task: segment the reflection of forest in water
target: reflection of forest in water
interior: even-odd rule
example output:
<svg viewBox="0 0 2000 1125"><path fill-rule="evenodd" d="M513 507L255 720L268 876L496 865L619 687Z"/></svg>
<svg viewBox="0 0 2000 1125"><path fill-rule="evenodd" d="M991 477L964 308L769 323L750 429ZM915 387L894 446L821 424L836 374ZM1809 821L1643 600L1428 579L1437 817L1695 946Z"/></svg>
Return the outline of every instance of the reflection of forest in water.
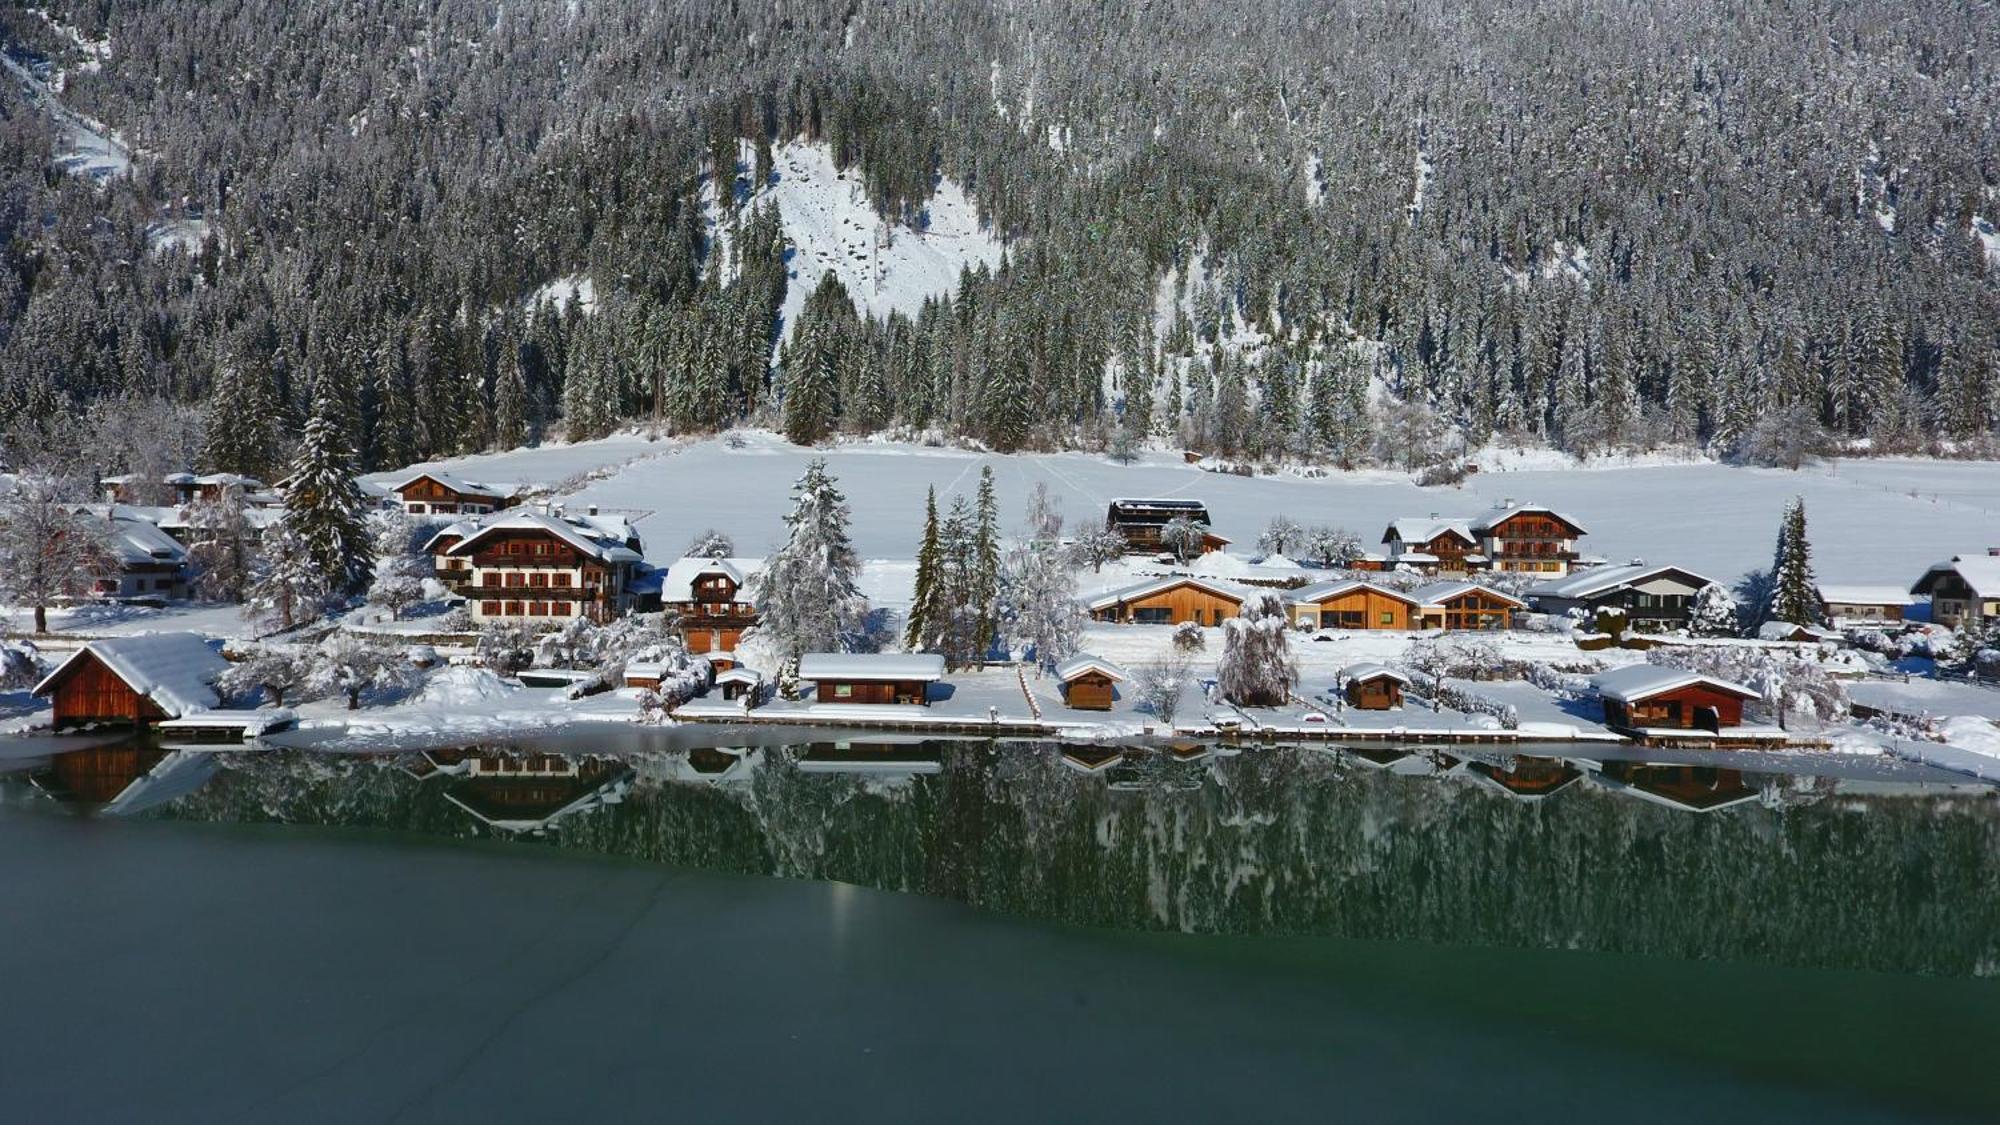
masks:
<svg viewBox="0 0 2000 1125"><path fill-rule="evenodd" d="M1991 973L2000 932L2000 857L1994 792L1817 759L1778 773L1689 765L1412 751L1254 750L1231 754L951 742L857 742L760 749L703 749L610 756L499 748L381 756L182 752L126 746L61 754L16 773L8 787L106 811L186 820L337 825L452 837L497 836L695 868L829 880L951 898L999 911L1083 925L1206 932L1306 934L1599 950L1954 974Z"/></svg>

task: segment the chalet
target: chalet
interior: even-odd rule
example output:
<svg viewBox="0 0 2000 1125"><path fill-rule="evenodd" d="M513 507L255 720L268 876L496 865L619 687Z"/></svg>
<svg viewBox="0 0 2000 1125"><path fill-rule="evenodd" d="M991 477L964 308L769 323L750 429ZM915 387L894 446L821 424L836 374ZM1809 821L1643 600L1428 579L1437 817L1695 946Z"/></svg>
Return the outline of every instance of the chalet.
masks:
<svg viewBox="0 0 2000 1125"><path fill-rule="evenodd" d="M1913 596L1902 587L1877 585L1843 585L1820 583L1815 589L1823 619L1833 628L1894 628L1902 623L1908 609L1914 602Z"/></svg>
<svg viewBox="0 0 2000 1125"><path fill-rule="evenodd" d="M118 723L143 727L216 707L221 703L213 685L227 664L203 637L186 631L110 638L89 642L35 686L33 694L53 698L53 726L60 728L92 723Z"/></svg>
<svg viewBox="0 0 2000 1125"><path fill-rule="evenodd" d="M1128 679L1126 673L1117 665L1096 656L1079 655L1059 665L1055 673L1062 683L1065 702L1071 709L1107 711L1112 708L1117 695L1115 685Z"/></svg>
<svg viewBox="0 0 2000 1125"><path fill-rule="evenodd" d="M1517 800L1536 801L1547 799L1582 779L1583 773L1560 758L1518 756L1502 764L1489 761L1473 760L1468 762L1466 773Z"/></svg>
<svg viewBox="0 0 2000 1125"><path fill-rule="evenodd" d="M1650 764L1623 761L1605 762L1597 778L1608 789L1684 812L1704 813L1758 800L1758 791L1746 783L1740 770L1698 765Z"/></svg>
<svg viewBox="0 0 2000 1125"><path fill-rule="evenodd" d="M1470 531L1479 539L1479 550L1493 570L1504 572L1567 575L1578 558L1577 540L1587 532L1574 520L1547 507L1503 501L1502 505L1471 523Z"/></svg>
<svg viewBox="0 0 2000 1125"><path fill-rule="evenodd" d="M814 653L800 657L797 679L814 683L816 703L890 704L928 705L929 687L944 680L945 664L942 656L918 653L896 654L860 654Z"/></svg>
<svg viewBox="0 0 2000 1125"><path fill-rule="evenodd" d="M478 520L462 520L453 522L437 530L422 546L421 551L431 557L435 575L452 593L462 593L473 577L472 560L470 556L452 554L452 549L480 527Z"/></svg>
<svg viewBox="0 0 2000 1125"><path fill-rule="evenodd" d="M1167 549L1162 541L1162 529L1173 520L1183 518L1205 526L1213 525L1204 502L1188 499L1161 498L1157 499L1113 499L1108 506L1106 527L1126 538L1128 553L1154 554ZM1204 535L1202 553L1223 549L1231 541L1211 531Z"/></svg>
<svg viewBox="0 0 2000 1125"><path fill-rule="evenodd" d="M1441 572L1458 573L1485 567L1487 560L1479 551L1478 542L1465 520L1440 519L1435 513L1425 518L1404 517L1396 519L1386 529L1381 541L1387 548L1384 566L1391 569L1399 567L1430 573Z"/></svg>
<svg viewBox="0 0 2000 1125"><path fill-rule="evenodd" d="M1592 567L1553 581L1538 584L1527 591L1528 599L1540 613L1563 614L1578 610L1590 612L1607 609L1622 611L1631 627L1662 630L1686 627L1696 595L1713 580L1681 567L1652 566L1638 560L1626 565Z"/></svg>
<svg viewBox="0 0 2000 1125"><path fill-rule="evenodd" d="M1327 629L1410 629L1421 608L1421 603L1408 594L1357 580L1341 580L1308 586L1292 592L1288 599L1293 622L1301 627Z"/></svg>
<svg viewBox="0 0 2000 1125"><path fill-rule="evenodd" d="M1084 604L1094 620L1121 623L1176 625L1191 621L1198 625L1213 626L1239 614L1246 594L1242 591L1199 576L1175 575L1105 592Z"/></svg>
<svg viewBox="0 0 2000 1125"><path fill-rule="evenodd" d="M232 473L196 474L178 471L158 478L155 488L145 486L148 479L137 474L125 474L100 478L99 485L106 503L119 504L143 504L171 502L184 505L202 501L212 501L234 496L247 505L255 507L271 506L282 501L260 479Z"/></svg>
<svg viewBox="0 0 2000 1125"><path fill-rule="evenodd" d="M560 621L580 617L603 621L620 616L631 607L630 580L642 560L636 537L622 521L566 517L538 511L515 510L488 518L445 551L446 558L470 560L471 575L458 590L471 601L475 620Z"/></svg>
<svg viewBox="0 0 2000 1125"><path fill-rule="evenodd" d="M677 615L687 650L696 654L734 651L744 631L757 624L757 611L749 589L752 578L762 569L762 558L711 558L689 557L676 560L662 575L661 606Z"/></svg>
<svg viewBox="0 0 2000 1125"><path fill-rule="evenodd" d="M187 551L179 542L149 521L113 512L97 523L108 552L93 581L92 592L95 597L119 600L153 599L178 600L188 597L190 576Z"/></svg>
<svg viewBox="0 0 2000 1125"><path fill-rule="evenodd" d="M412 515L482 515L512 506L518 490L515 486L489 484L471 481L440 471L426 471L388 483L387 487L400 499L405 511Z"/></svg>
<svg viewBox="0 0 2000 1125"><path fill-rule="evenodd" d="M1955 630L1981 632L1991 620L2000 619L2000 548L1991 548L1986 555L1962 555L1933 565L1911 588L1911 594L1931 597L1931 621Z"/></svg>
<svg viewBox="0 0 2000 1125"><path fill-rule="evenodd" d="M1650 664L1637 664L1598 674L1591 682L1603 702L1606 726L1628 730L1670 729L1677 730L1703 730L1713 733L1742 725L1743 703L1761 698L1758 692L1748 687L1685 670Z"/></svg>
<svg viewBox="0 0 2000 1125"><path fill-rule="evenodd" d="M1409 595L1420 604L1418 627L1451 630L1488 630L1509 628L1515 613L1527 609L1526 603L1500 591L1468 582L1447 581L1420 587Z"/></svg>
<svg viewBox="0 0 2000 1125"><path fill-rule="evenodd" d="M1403 692L1412 685L1410 679L1402 673L1379 663L1364 662L1347 666L1339 673L1339 682L1347 705L1360 710L1389 710L1402 708Z"/></svg>
<svg viewBox="0 0 2000 1125"><path fill-rule="evenodd" d="M545 832L561 819L615 800L629 785L632 769L615 759L596 757L575 758L551 753L512 754L479 752L471 753L466 768L444 792L446 799L494 830L515 834Z"/></svg>

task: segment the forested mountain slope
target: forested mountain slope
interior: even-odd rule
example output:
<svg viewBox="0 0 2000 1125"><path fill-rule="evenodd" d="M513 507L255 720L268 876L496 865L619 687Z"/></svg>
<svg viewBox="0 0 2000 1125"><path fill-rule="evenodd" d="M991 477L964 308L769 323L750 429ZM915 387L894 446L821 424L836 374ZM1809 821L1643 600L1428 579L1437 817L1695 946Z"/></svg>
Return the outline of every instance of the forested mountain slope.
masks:
<svg viewBox="0 0 2000 1125"><path fill-rule="evenodd" d="M1892 449L1989 450L2000 409L2000 11L1990 3L1872 0L1752 6L1591 0L1417 4L1064 0L689 4L628 0L60 0L0 10L7 52L80 120L103 123L131 153L131 173L102 181L61 170L76 130L11 73L0 104L0 414L16 459L89 445L104 470L150 458L269 473L319 383L334 389L366 467L653 419L682 431L767 419L804 441L839 431L915 430L1007 448L1169 439L1236 456L1422 460L1499 435L1581 452L1673 442L1754 454L1818 428ZM909 315L859 316L862 296L825 280L780 324L795 247L772 189L773 151L796 140L823 146L891 226L921 231L942 176L964 187L1006 255ZM590 278L593 311L528 300L551 280Z"/></svg>

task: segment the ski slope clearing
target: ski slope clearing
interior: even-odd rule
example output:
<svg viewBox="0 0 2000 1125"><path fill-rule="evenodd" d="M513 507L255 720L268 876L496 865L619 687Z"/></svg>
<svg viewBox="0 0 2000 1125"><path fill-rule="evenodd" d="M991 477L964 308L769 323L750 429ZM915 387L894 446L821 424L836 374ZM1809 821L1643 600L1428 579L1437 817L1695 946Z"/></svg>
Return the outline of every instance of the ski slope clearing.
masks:
<svg viewBox="0 0 2000 1125"><path fill-rule="evenodd" d="M754 192L752 206L776 205L786 238L794 248L789 263L789 281L781 312L781 334L788 335L812 290L828 271L838 277L864 315L879 319L896 310L914 316L926 298L954 291L964 270L981 265L998 266L1005 247L984 229L972 198L950 177L941 178L918 226L884 221L869 202L859 175L837 168L829 145L794 141L775 150L772 181Z"/></svg>
<svg viewBox="0 0 2000 1125"><path fill-rule="evenodd" d="M1252 553L1258 533L1273 516L1349 527L1372 545L1390 520L1401 516L1476 515L1505 499L1545 503L1571 513L1586 525L1585 554L1676 563L1725 582L1769 564L1782 506L1795 495L1806 499L1817 577L1828 582L1908 584L1937 559L2000 545L2000 464L1842 460L1798 472L1705 464L1479 473L1457 488L1420 488L1398 473L1366 472L1252 478L1209 472L1157 453L1125 466L1092 454L1000 455L890 443L865 443L804 450L769 434L752 434L736 448L718 438L672 448L628 438L450 461L447 467L475 478L544 483L640 457L582 488L570 501L647 514L637 520L651 559L670 562L702 528L713 526L735 538L740 553L764 554L779 541L792 484L812 457L825 456L853 507L855 547L868 559L914 557L927 487L937 487L941 501L974 491L983 465L993 466L1002 509L1012 526L1037 482L1050 485L1072 527L1097 523L1114 497L1191 497L1208 503L1218 532L1232 539L1237 553Z"/></svg>

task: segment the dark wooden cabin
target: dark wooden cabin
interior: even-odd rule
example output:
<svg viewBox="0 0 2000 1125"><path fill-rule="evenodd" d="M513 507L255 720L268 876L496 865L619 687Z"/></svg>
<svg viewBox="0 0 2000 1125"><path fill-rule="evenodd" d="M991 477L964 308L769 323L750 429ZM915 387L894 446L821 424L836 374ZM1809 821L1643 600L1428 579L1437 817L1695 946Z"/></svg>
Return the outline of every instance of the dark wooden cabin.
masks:
<svg viewBox="0 0 2000 1125"><path fill-rule="evenodd" d="M1162 529L1174 519L1183 518L1205 526L1213 524L1204 502L1189 499L1162 498L1158 499L1116 499L1109 503L1105 525L1125 538L1128 552L1150 554L1166 550L1162 537ZM1223 549L1231 541L1211 531L1204 536L1202 553Z"/></svg>
<svg viewBox="0 0 2000 1125"><path fill-rule="evenodd" d="M1122 669L1095 656L1077 656L1057 668L1057 676L1062 682L1065 702L1072 709L1106 711L1112 709L1117 696L1116 684L1127 678Z"/></svg>
<svg viewBox="0 0 2000 1125"><path fill-rule="evenodd" d="M227 665L202 637L192 633L161 633L95 640L69 658L36 686L33 693L53 700L53 725L58 729L92 723L123 724L143 727L219 704L211 684Z"/></svg>
<svg viewBox="0 0 2000 1125"><path fill-rule="evenodd" d="M1403 692L1410 682L1406 676L1383 665L1369 663L1350 666L1341 673L1345 699L1350 707L1362 710L1388 710L1400 708L1403 704Z"/></svg>
<svg viewBox="0 0 2000 1125"><path fill-rule="evenodd" d="M1609 726L1630 729L1666 728L1716 732L1743 724L1743 703L1760 698L1758 693L1746 687L1688 671L1656 665L1634 665L1601 674L1595 680Z"/></svg>
<svg viewBox="0 0 2000 1125"><path fill-rule="evenodd" d="M927 705L930 685L944 680L944 657L927 654L858 654L814 653L800 657L798 679L815 683L815 699L818 703Z"/></svg>

